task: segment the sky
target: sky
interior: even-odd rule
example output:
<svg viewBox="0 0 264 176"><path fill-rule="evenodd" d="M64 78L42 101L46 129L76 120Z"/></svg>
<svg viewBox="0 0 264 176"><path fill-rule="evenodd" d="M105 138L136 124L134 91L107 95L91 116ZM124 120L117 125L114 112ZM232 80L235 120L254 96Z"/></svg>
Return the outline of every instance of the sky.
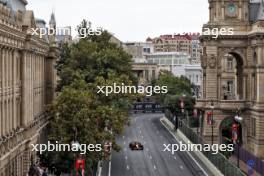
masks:
<svg viewBox="0 0 264 176"><path fill-rule="evenodd" d="M33 10L36 18L40 18L48 22L52 11L54 11L57 23L57 27L70 26L75 30L77 25L84 19L91 21L93 28L100 27L106 29L112 33L123 42L130 41L145 41L147 37L156 37L163 34L170 34L188 32L201 32L202 28L202 25L208 22L208 0L28 0L27 10Z"/></svg>

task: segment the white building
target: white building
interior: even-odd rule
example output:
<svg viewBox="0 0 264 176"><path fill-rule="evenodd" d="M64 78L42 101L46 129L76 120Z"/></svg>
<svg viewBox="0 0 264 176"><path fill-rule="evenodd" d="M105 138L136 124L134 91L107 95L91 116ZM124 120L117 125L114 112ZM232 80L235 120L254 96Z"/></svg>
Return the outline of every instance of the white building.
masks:
<svg viewBox="0 0 264 176"><path fill-rule="evenodd" d="M160 53L156 53L148 54L145 56L148 63L155 64L157 64L160 71L165 70L170 71L174 75L178 77L184 76L185 77L189 79L196 87L194 91L195 95L199 97L201 96L202 76L202 69L201 64L191 64L191 56L184 52L158 52Z"/></svg>
<svg viewBox="0 0 264 176"><path fill-rule="evenodd" d="M184 76L188 78L191 82L192 83L196 86L194 92L194 93L197 97L198 98L202 96L202 85L203 73L202 69L201 64L189 64L187 65L184 66L185 73Z"/></svg>
<svg viewBox="0 0 264 176"><path fill-rule="evenodd" d="M197 64L201 62L201 58L200 60L201 56L202 50L201 44L200 46L199 36L194 36L192 37L191 46L192 49L191 56L192 54L191 58L191 62L195 64Z"/></svg>
<svg viewBox="0 0 264 176"><path fill-rule="evenodd" d="M145 55L146 59L148 63L156 63L158 66L160 70L166 70L171 72L176 76L181 75L182 70L182 66L190 63L189 61L190 57L189 55L183 52L156 52L158 53L153 53Z"/></svg>

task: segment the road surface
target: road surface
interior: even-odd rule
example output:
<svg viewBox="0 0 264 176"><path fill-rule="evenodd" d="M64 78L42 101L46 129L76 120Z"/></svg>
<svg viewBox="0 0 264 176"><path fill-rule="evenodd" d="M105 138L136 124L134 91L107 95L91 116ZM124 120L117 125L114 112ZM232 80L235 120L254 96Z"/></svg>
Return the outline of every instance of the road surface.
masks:
<svg viewBox="0 0 264 176"><path fill-rule="evenodd" d="M163 144L177 144L178 142L161 123L160 119L164 114L136 114L131 117L131 125L126 128L124 135L117 138L117 143L122 147L122 151L118 152L113 152L109 163L104 164L102 176L195 176L203 176L210 175L205 173L204 169L202 169L197 165L197 161L194 161L192 157L185 152L177 152L173 155L169 152L165 152L163 151L165 148ZM144 146L144 151L131 151L128 144L132 141L137 141L141 142Z"/></svg>

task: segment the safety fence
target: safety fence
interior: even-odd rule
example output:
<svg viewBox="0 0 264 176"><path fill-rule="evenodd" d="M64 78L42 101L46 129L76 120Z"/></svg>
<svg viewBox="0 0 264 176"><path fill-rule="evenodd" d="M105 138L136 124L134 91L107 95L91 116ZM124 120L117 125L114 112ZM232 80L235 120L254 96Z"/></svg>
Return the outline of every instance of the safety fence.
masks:
<svg viewBox="0 0 264 176"><path fill-rule="evenodd" d="M228 176L246 176L246 174L244 173L237 167L232 163L222 154L221 153L213 154L212 151L202 151L203 154L220 170L223 175ZM207 144L205 141L190 128L185 124L184 120L180 120L179 127L179 129L192 143L197 144L203 144L201 145ZM173 114L172 114L169 112L167 110L165 114L168 119L174 124L174 119Z"/></svg>

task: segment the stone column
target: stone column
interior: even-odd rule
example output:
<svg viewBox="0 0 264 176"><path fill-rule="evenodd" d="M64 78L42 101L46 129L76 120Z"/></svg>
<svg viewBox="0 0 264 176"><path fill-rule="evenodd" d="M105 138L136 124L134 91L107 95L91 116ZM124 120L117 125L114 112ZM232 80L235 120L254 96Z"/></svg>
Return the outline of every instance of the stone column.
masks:
<svg viewBox="0 0 264 176"><path fill-rule="evenodd" d="M258 102L264 102L264 93L263 95L264 89L264 73L263 69L260 70L259 68L257 75L258 84L257 85L257 90L258 94L257 99Z"/></svg>
<svg viewBox="0 0 264 176"><path fill-rule="evenodd" d="M6 91L9 91L10 89L10 62L9 49L7 48L5 52L6 66ZM9 134L10 132L10 102L9 97L11 96L7 95L6 98L6 117L5 115L6 121L5 125L6 129L6 133Z"/></svg>
<svg viewBox="0 0 264 176"><path fill-rule="evenodd" d="M221 78L221 73L218 73L217 76L217 86L218 84L217 88L218 96L217 94L217 99L221 100L222 98L222 91Z"/></svg>
<svg viewBox="0 0 264 176"><path fill-rule="evenodd" d="M246 81L246 77L247 79L246 75L243 75L243 80L242 78L243 83L242 84L243 88L241 89L243 89L242 94L243 92L242 99L242 100L246 100L246 91L247 87L246 83L247 85Z"/></svg>
<svg viewBox="0 0 264 176"><path fill-rule="evenodd" d="M7 64L6 51L6 50L4 47L2 51L3 63L3 88L4 90L7 86L7 76L6 72L7 68L6 69Z"/></svg>
<svg viewBox="0 0 264 176"><path fill-rule="evenodd" d="M22 96L21 109L21 120L20 122L21 126L25 127L27 125L28 121L27 119L29 118L28 116L29 106L28 102L29 96L29 85L28 66L28 56L27 51L23 51L21 61L21 80L21 92Z"/></svg>
<svg viewBox="0 0 264 176"><path fill-rule="evenodd" d="M6 69L7 71L6 67L7 63L6 52L5 48L2 48L2 67L3 65L2 70L3 80L2 91L5 92L7 85L7 78ZM2 100L2 118L3 116L2 123L2 128L3 126L2 133L4 135L6 135L6 122L7 116L6 111L7 113L6 104L6 97L4 96Z"/></svg>
<svg viewBox="0 0 264 176"><path fill-rule="evenodd" d="M217 73L215 69L207 69L206 84L206 99L216 99L217 97Z"/></svg>
<svg viewBox="0 0 264 176"><path fill-rule="evenodd" d="M24 151L23 156L23 162L22 160L23 168L23 174L21 175L27 175L29 166L30 166L31 159L30 156L30 149L28 148Z"/></svg>
<svg viewBox="0 0 264 176"><path fill-rule="evenodd" d="M12 85L13 83L13 100L12 98L13 105L12 103L13 109L13 129L16 129L17 127L17 110L16 106L17 108L16 94L16 90L17 86L16 82L17 70L17 58L16 51L13 51L12 56L13 60L12 58L13 62L13 77L12 81L13 79Z"/></svg>
<svg viewBox="0 0 264 176"><path fill-rule="evenodd" d="M53 101L56 96L55 90L57 85L57 75L55 67L54 69L56 62L56 60L59 54L58 48L55 46L51 46L50 49L49 55L46 59L45 57L45 74L43 75L45 79L45 92L46 94L45 99L46 97L45 103L49 104Z"/></svg>
<svg viewBox="0 0 264 176"><path fill-rule="evenodd" d="M222 2L221 7L221 19L224 20L225 18L225 7L224 2Z"/></svg>
<svg viewBox="0 0 264 176"><path fill-rule="evenodd" d="M0 139L2 137L3 133L2 132L3 128L3 124L2 121L3 117L2 110L3 112L2 105L2 98L0 101ZM1 153L1 152L0 151L0 153Z"/></svg>
<svg viewBox="0 0 264 176"><path fill-rule="evenodd" d="M6 105L7 112L6 119L6 124L7 134L9 134L11 130L10 131L10 126L11 122L10 124L11 118L10 104L10 100L9 96L7 96Z"/></svg>
<svg viewBox="0 0 264 176"><path fill-rule="evenodd" d="M3 68L4 66L2 54L2 49L0 46L0 91L2 94L3 90ZM3 105L3 100L1 97L0 104L0 139L3 135L3 117L4 119L3 112L3 108L2 103Z"/></svg>

